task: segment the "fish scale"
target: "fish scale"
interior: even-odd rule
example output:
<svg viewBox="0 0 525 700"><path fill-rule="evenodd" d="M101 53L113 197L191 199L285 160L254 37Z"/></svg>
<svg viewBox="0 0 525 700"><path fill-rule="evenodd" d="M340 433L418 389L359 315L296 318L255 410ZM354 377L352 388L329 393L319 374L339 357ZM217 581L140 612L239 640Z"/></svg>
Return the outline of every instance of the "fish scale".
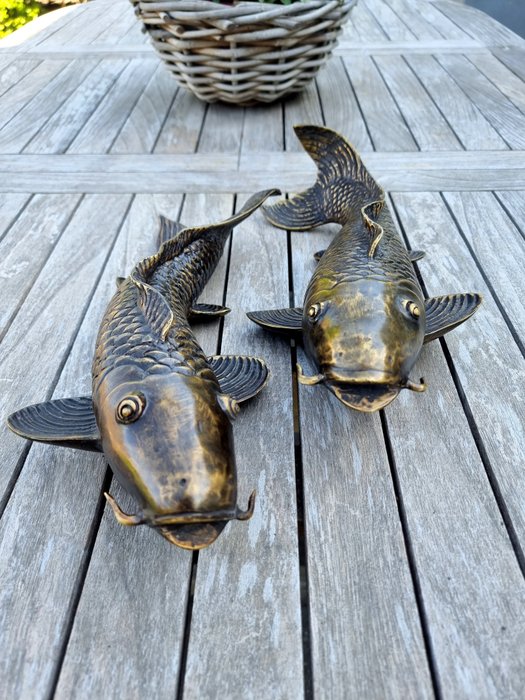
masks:
<svg viewBox="0 0 525 700"><path fill-rule="evenodd" d="M145 276L149 284L160 292L168 303L174 315L173 324L165 340L150 332L148 322L138 304L139 291L134 283L128 278L117 292L101 324L93 367L93 392L97 390L107 373L114 367L129 364L130 368L143 373L182 372L205 373L208 369L206 357L199 346L187 321L189 311L194 300L199 296L214 270L223 252L225 242L230 232L226 230L221 235L211 236L209 240L196 242L186 248L174 259L159 263L155 255L145 260Z"/></svg>

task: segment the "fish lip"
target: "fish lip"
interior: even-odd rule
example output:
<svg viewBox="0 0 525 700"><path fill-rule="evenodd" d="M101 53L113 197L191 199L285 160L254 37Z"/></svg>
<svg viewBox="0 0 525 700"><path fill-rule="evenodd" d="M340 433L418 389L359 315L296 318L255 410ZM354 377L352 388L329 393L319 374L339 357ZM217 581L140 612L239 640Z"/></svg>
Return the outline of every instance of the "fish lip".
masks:
<svg viewBox="0 0 525 700"><path fill-rule="evenodd" d="M364 370L353 370L349 371L343 370L339 370L333 367L329 367L323 372L327 385L333 384L356 385L378 385L401 386L400 376L381 370L368 369Z"/></svg>
<svg viewBox="0 0 525 700"><path fill-rule="evenodd" d="M156 531L165 539L172 544L184 549L193 551L203 549L211 545L218 538L228 521L217 521L213 523L195 523L191 524L162 527L155 527Z"/></svg>
<svg viewBox="0 0 525 700"><path fill-rule="evenodd" d="M254 510L256 493L254 490L249 497L247 510L243 510L236 506L232 508L211 511L193 512L155 513L148 509L133 515L128 514L123 511L113 497L108 492L104 494L117 520L121 525L130 526L148 525L150 527L167 531L174 527L203 527L208 526L212 527L223 522L220 531L229 520L247 520L251 518Z"/></svg>
<svg viewBox="0 0 525 700"><path fill-rule="evenodd" d="M374 383L355 383L350 382L338 383L332 382L327 384L328 389L332 392L341 403L348 407L361 412L371 413L384 408L392 402L398 395L403 387L398 384Z"/></svg>

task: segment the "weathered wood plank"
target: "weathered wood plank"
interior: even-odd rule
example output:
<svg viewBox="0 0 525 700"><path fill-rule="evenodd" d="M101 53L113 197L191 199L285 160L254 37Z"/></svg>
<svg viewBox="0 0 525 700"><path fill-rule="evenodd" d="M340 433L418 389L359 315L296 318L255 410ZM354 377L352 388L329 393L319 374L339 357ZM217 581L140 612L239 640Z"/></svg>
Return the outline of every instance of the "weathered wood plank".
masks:
<svg viewBox="0 0 525 700"><path fill-rule="evenodd" d="M492 193L485 192L471 193L446 193L445 199L452 211L463 233L506 313L517 332L525 330L525 307L523 303L525 296L525 282L523 274L523 262L525 258L525 241L520 233L501 208ZM498 232L498 240L496 245L494 238L494 231Z"/></svg>
<svg viewBox="0 0 525 700"><path fill-rule="evenodd" d="M49 196L35 195L23 213L0 243L0 275L2 291L2 304L0 308L0 339L4 335L45 263L80 201L79 195L53 195Z"/></svg>
<svg viewBox="0 0 525 700"><path fill-rule="evenodd" d="M478 71L476 67L464 57L447 55L441 55L437 58L441 64L455 80L461 88L512 148L523 148L525 143L525 115L518 110L513 104L504 97L497 87Z"/></svg>
<svg viewBox="0 0 525 700"><path fill-rule="evenodd" d="M488 45L495 42L506 45L524 45L525 43L521 37L483 12L471 7L449 0L433 0L433 4L446 16L454 22L469 35L481 40Z"/></svg>
<svg viewBox="0 0 525 700"><path fill-rule="evenodd" d="M467 150L479 150L506 149L507 145L492 126L432 55L406 55L405 59L415 72L442 112Z"/></svg>
<svg viewBox="0 0 525 700"><path fill-rule="evenodd" d="M232 523L219 541L199 555L184 694L188 698L226 696L233 699L268 697L302 698L302 652L295 484L291 379L289 348L277 349L271 339L258 332L243 315L246 309L287 304L288 297L286 236L275 236L259 215L234 231L227 303L233 310L226 320L221 349L222 353L246 353L264 357L271 369L270 382L260 397L245 406L234 427L240 491L239 502L244 504L252 488L257 487L256 512L248 524ZM225 663L224 649L236 663ZM247 625L246 610L250 610L250 621ZM256 665L253 649L258 648ZM214 629L212 644L209 629Z"/></svg>
<svg viewBox="0 0 525 700"><path fill-rule="evenodd" d="M494 49L493 52L498 58L520 78L525 81L525 49L521 48L506 48L502 49Z"/></svg>
<svg viewBox="0 0 525 700"><path fill-rule="evenodd" d="M372 151L372 146L363 117L348 78L342 60L334 58L327 69L321 71L317 79L317 84L326 125L347 136L359 151Z"/></svg>
<svg viewBox="0 0 525 700"><path fill-rule="evenodd" d="M157 66L156 61L133 59L124 70L68 148L68 153L105 153L111 146L115 140L121 128Z"/></svg>
<svg viewBox="0 0 525 700"><path fill-rule="evenodd" d="M39 129L24 149L24 153L61 153L65 152L82 127L92 114L127 64L125 60L115 60L111 61L101 61L63 104Z"/></svg>
<svg viewBox="0 0 525 700"><path fill-rule="evenodd" d="M68 66L68 61L44 61L38 65L28 74L17 83L15 90L9 90L2 96L0 116L0 129L6 125L26 104L32 100L39 91L45 89L48 83L63 70Z"/></svg>
<svg viewBox="0 0 525 700"><path fill-rule="evenodd" d="M523 112L525 112L525 94L524 81L505 66L492 55L489 54L481 56L472 55L469 59L492 83L494 83L503 94L512 101L515 106Z"/></svg>
<svg viewBox="0 0 525 700"><path fill-rule="evenodd" d="M357 3L351 14L351 19L360 38L368 43L371 40L384 42L388 40L387 36L375 18L370 12L367 6L362 3ZM344 32L342 41L346 44L351 42Z"/></svg>
<svg viewBox="0 0 525 700"><path fill-rule="evenodd" d="M446 341L474 423L479 434L478 440L489 461L512 524L520 541L525 542L525 508L521 495L525 486L525 475L515 467L525 459L525 409L521 396L521 387L525 378L525 361L482 276L459 233L442 199L436 194L413 194L395 194L395 201L412 246L427 250L429 263L424 270L430 293L435 294L467 290L480 291L484 296L483 306L472 320L446 337ZM493 229L488 215L483 220L483 227L488 233L476 230L475 235L491 236ZM464 214L458 209L457 219L464 221ZM493 381L488 377L497 377L497 391Z"/></svg>
<svg viewBox="0 0 525 700"><path fill-rule="evenodd" d="M6 57L0 65L0 95L2 95L12 88L17 85L17 83L27 75L35 70L39 63L38 59L33 58L27 59L10 60Z"/></svg>
<svg viewBox="0 0 525 700"><path fill-rule="evenodd" d="M19 193L21 194L0 194L0 241L4 238L9 229L18 218L32 195Z"/></svg>
<svg viewBox="0 0 525 700"><path fill-rule="evenodd" d="M177 90L177 85L161 64L155 71L117 137L110 150L111 153L145 153L152 152Z"/></svg>
<svg viewBox="0 0 525 700"><path fill-rule="evenodd" d="M196 98L186 90L178 90L165 122L158 137L154 152L161 154L185 154L192 153L196 150L206 110L206 104Z"/></svg>
<svg viewBox="0 0 525 700"><path fill-rule="evenodd" d="M414 11L414 7L405 0L386 0L387 4L405 25L409 27L411 32L421 41L432 39L441 38L441 34L434 26L433 22L429 22L420 11ZM420 7L427 3L418 3Z"/></svg>
<svg viewBox="0 0 525 700"><path fill-rule="evenodd" d="M375 149L381 151L405 151L418 150L416 143L372 59L367 57L354 57L350 60L345 59L345 64L352 83L369 131Z"/></svg>
<svg viewBox="0 0 525 700"><path fill-rule="evenodd" d="M271 383L257 399L245 406L234 430L240 489L239 502L243 503L255 485L258 493L257 511L249 524L233 523L213 547L199 554L184 689L184 697L197 698L225 695L232 698L270 696L301 697L302 650L296 525L293 450L293 421L291 411L287 411L288 421L282 421L282 405L291 406L291 387L285 383L289 374L289 355L271 360L266 343L257 343L255 330L243 314L246 309L263 301L280 304L287 296L286 242L282 241L276 253L279 264L261 266L261 258L273 254L273 246L269 246L267 227L255 216L234 231L226 303L232 310L225 321L220 351L224 353L248 353L265 357L271 365ZM235 115L226 134L217 134L214 110L208 113L198 150L211 152L227 148L233 153L241 147L238 111L232 111L222 110L225 116ZM246 153L265 142L272 148L282 146L282 119L280 110L271 105L261 109L275 123L257 132L250 124L242 135L247 138ZM261 426L278 423L281 428L269 437ZM224 665L224 648L237 659L235 665ZM252 664L254 643L261 650L257 665ZM250 608L252 623L247 629L245 610ZM210 625L215 629L213 644L208 644ZM236 202L239 207L247 197L241 194ZM280 543L278 553L272 545L276 540ZM209 599L216 601L210 609ZM237 595L230 594L236 586Z"/></svg>
<svg viewBox="0 0 525 700"><path fill-rule="evenodd" d="M519 228L522 236L525 236L525 196L523 192L502 191L495 193L506 210L511 216L513 221Z"/></svg>
<svg viewBox="0 0 525 700"><path fill-rule="evenodd" d="M7 167L11 176L0 183L0 192L123 192L235 192L244 186L250 190L273 186L303 188L312 182L315 171L309 158L303 153L280 154L276 152L259 153L241 157L240 169L237 165L237 156L230 154L204 154L168 156L164 154L127 156L121 155L38 155L0 156L0 168ZM439 191L443 190L468 191L500 189L520 190L525 188L525 172L523 151L486 151L482 152L366 153L367 166L384 187L393 191ZM289 142L297 149L302 148L294 135ZM183 148L188 146L177 141L172 145ZM299 119L292 115L290 123L299 123ZM321 118L312 120L319 123Z"/></svg>
<svg viewBox="0 0 525 700"><path fill-rule="evenodd" d="M420 2L420 0L406 0L414 13L418 13L429 23L433 26L447 39L460 39L468 36L463 29L436 8L432 2Z"/></svg>
<svg viewBox="0 0 525 700"><path fill-rule="evenodd" d="M246 109L219 103L209 104L205 117L202 132L199 142L199 151L202 153L239 153L242 135L242 126L244 121Z"/></svg>
<svg viewBox="0 0 525 700"><path fill-rule="evenodd" d="M0 611L5 647L0 662L3 692L10 697L48 697L67 619L70 598L85 549L95 504L98 498L103 470L92 480L75 477L72 461L81 467L93 465L93 460L73 458L65 451L34 444L29 453L0 523L0 566L3 582L0 593ZM1 376L2 416L25 404L49 397L62 363L76 334L83 314L130 200L129 196L88 196L83 201L55 249L2 343ZM3 450L2 488L4 493L9 478L16 475L19 457L25 454L24 441L9 432L5 424L1 425ZM33 354L27 350L38 347L38 367ZM78 503L92 503L91 508L79 510ZM76 394L75 386L68 386L68 393ZM57 318L61 318L60 332L57 334ZM57 275L57 271L66 269L68 274ZM69 486L64 490L61 483L67 480Z"/></svg>
<svg viewBox="0 0 525 700"><path fill-rule="evenodd" d="M315 84L310 84L303 92L284 102L284 115L285 119L284 128L284 145L287 152L295 153L299 152L302 156L303 149L293 130L293 126L297 124L324 124L323 115L317 90Z"/></svg>
<svg viewBox="0 0 525 700"><path fill-rule="evenodd" d="M346 409L324 390L299 386L300 445L302 456L304 515L310 617L313 695L322 698L365 697L433 697L422 637L390 473L385 445L378 417L361 416ZM325 233L291 233L294 303L299 306L314 266L312 253L327 246L332 235Z"/></svg>
<svg viewBox="0 0 525 700"><path fill-rule="evenodd" d="M41 127L72 94L83 81L96 67L96 61L83 61L79 62L73 61L51 81L10 120L0 131L0 153L17 153L23 150L28 143L38 132Z"/></svg>
<svg viewBox="0 0 525 700"><path fill-rule="evenodd" d="M106 2L98 0L96 3L89 3L83 12L76 12L70 21L66 23L58 25L58 30L53 33L52 37L45 37L41 43L43 47L50 41L63 45L74 43L81 37L84 43L89 43L97 38L104 30L112 19L117 17L122 10L123 3L111 1Z"/></svg>
<svg viewBox="0 0 525 700"><path fill-rule="evenodd" d="M404 40L413 39L415 35L411 30L387 4L381 0L362 0L377 21L388 38L392 40Z"/></svg>
<svg viewBox="0 0 525 700"><path fill-rule="evenodd" d="M467 698L520 697L523 680L524 605L525 584L480 456L478 442L474 439L453 381L437 343L425 349L416 369L427 378L428 390L422 397L402 396L386 411L395 461L426 614L437 673L444 697ZM519 531L523 524L523 505L515 494L521 491L515 465L523 448L522 430L524 413L518 402L515 383L525 367L493 301L438 195L395 195L395 201L412 246L421 246L428 253L428 261L421 266L430 294L467 289L479 289L486 295L483 307L472 320L446 337L446 343L480 435L480 439L502 491L505 502ZM500 394L486 388L488 375L497 376L505 386ZM510 360L514 373L511 382L499 374Z"/></svg>
<svg viewBox="0 0 525 700"><path fill-rule="evenodd" d="M138 697L145 696L166 698L175 696L188 583L191 564L191 555L176 549L148 528L122 528L116 522L110 509L106 508L97 537L61 670L55 697L69 697L73 695ZM89 379L89 362L99 321L107 303L114 291L115 275L126 275L135 263L156 248L159 212L176 219L179 211L181 198L176 196L138 196L134 201L116 246L72 352L78 351L82 332L89 337L83 339L88 350L84 352L83 372ZM122 506L133 510L137 506L114 481L110 490ZM71 357L63 373L79 368Z"/></svg>
<svg viewBox="0 0 525 700"><path fill-rule="evenodd" d="M398 56L381 57L377 56L374 60L378 66L413 136L421 150L461 150L461 145L456 136L419 81L402 57Z"/></svg>
<svg viewBox="0 0 525 700"><path fill-rule="evenodd" d="M478 40L467 37L460 39L434 39L423 42L414 39L402 41L389 41L384 37L365 41L361 38L348 38L344 35L334 50L334 54L345 57L376 55L450 53L454 54L475 53L487 54L491 52L487 45ZM147 44L123 43L97 43L68 45L48 44L30 49L23 55L36 59L129 58L154 58L155 54L151 46ZM19 56L19 52L14 49L0 47L0 55L10 60ZM499 50L498 44L492 50Z"/></svg>
<svg viewBox="0 0 525 700"><path fill-rule="evenodd" d="M283 146L283 105L279 102L271 104L258 106L256 110L250 111L248 117L244 120L242 136L242 155L246 157L250 154L256 156L260 153L263 142L265 150L272 152L270 158L282 152Z"/></svg>

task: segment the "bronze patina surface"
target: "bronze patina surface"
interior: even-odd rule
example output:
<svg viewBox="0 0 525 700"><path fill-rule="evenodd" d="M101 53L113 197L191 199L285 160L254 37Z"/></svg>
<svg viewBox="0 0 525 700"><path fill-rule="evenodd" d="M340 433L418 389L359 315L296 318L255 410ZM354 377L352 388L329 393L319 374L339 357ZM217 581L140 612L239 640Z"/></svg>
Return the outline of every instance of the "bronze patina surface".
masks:
<svg viewBox="0 0 525 700"><path fill-rule="evenodd" d="M287 230L307 230L332 221L342 226L327 250L316 254L319 263L309 283L302 308L252 312L247 315L255 322L267 329L295 336L303 340L307 354L318 370L314 376L305 376L298 366L300 382L310 385L322 383L345 405L360 411L373 412L388 405L404 388L420 392L425 389L424 379L414 383L409 376L424 343L441 336L469 318L479 306L482 297L476 293L457 294L425 299L412 264L424 254L418 251L407 251L398 234L385 202L385 193L367 171L353 146L337 133L327 128L315 126L297 126L295 131L303 146L319 167L317 183L309 190L265 208L265 214L274 225Z"/></svg>
<svg viewBox="0 0 525 700"><path fill-rule="evenodd" d="M133 495L140 505L140 511L132 516L124 513L110 494L105 495L121 525L150 525L172 543L187 549L200 549L214 542L229 520L251 518L255 501L252 493L246 512L237 507L237 481L231 422L239 410L239 403L256 395L267 381L268 371L262 359L239 356L205 357L189 325L189 317L218 318L229 310L221 306L194 304L220 259L227 238L233 228L259 207L268 196L280 193L274 189L253 195L238 214L217 225L185 229L170 220L161 219L161 247L156 254L138 263L128 278L117 280L117 290L104 315L99 330L93 364L93 396L55 400L27 407L8 417L9 427L23 437L48 443L103 452L120 483Z"/></svg>

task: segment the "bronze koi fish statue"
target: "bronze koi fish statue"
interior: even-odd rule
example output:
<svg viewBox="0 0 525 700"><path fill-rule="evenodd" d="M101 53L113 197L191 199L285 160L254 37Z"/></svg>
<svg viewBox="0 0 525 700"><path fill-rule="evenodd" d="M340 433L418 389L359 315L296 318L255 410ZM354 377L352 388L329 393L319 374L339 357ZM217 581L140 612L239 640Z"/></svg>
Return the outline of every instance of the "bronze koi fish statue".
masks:
<svg viewBox="0 0 525 700"><path fill-rule="evenodd" d="M319 371L313 376L305 376L298 365L299 381L308 385L322 383L346 406L364 412L372 412L387 406L404 388L419 392L426 390L424 380L414 382L408 378L424 344L441 336L469 318L481 304L481 295L473 293L457 294L425 299L411 263L424 255L419 251L408 252L398 234L385 202L385 193L367 171L351 144L331 129L315 126L296 126L295 131L303 146L318 166L318 177L315 185L306 191L264 209L268 221L281 228L291 230L307 230L332 221L342 226L327 250L316 254L319 263L309 283L304 300L304 307L248 313L249 318L264 328L302 339L307 354Z"/></svg>
<svg viewBox="0 0 525 700"><path fill-rule="evenodd" d="M190 317L217 318L228 312L228 308L195 303L221 257L227 239L233 228L257 209L269 195L280 194L276 189L253 195L238 214L218 224L205 227L186 228L161 217L161 247L156 254L139 262L128 277L117 281L118 288L103 317L98 334L92 372L92 397L61 399L26 407L8 417L9 427L19 435L32 440L88 450L102 451L118 480L142 507L134 516L124 513L110 494L105 495L119 523L130 526L147 524L172 543L186 549L200 549L213 543L230 519L247 520L253 514L255 492L250 498L246 512L237 507L237 482L231 422L240 409L238 404L258 394L269 377L265 363L258 358L238 356L205 356L189 326Z"/></svg>

